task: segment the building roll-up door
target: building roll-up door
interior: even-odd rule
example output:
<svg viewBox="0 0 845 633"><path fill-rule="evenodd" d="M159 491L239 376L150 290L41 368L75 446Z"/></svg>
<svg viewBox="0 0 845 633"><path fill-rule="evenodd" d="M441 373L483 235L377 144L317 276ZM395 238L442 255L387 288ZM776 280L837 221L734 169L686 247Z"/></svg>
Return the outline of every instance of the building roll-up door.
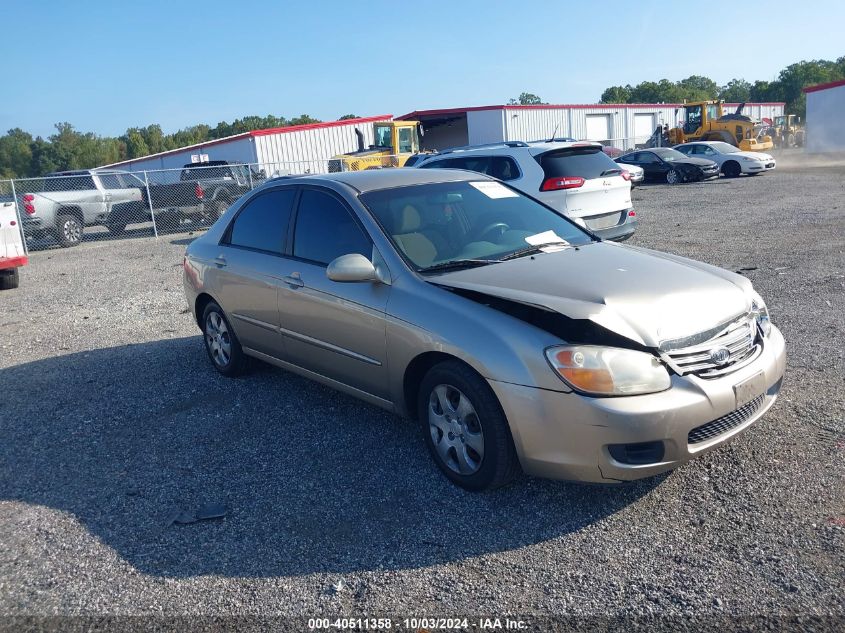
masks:
<svg viewBox="0 0 845 633"><path fill-rule="evenodd" d="M606 114L599 114L595 115L586 115L586 126L587 136L586 140L595 141L605 141L610 139L610 116Z"/></svg>
<svg viewBox="0 0 845 633"><path fill-rule="evenodd" d="M634 119L634 129L635 143L643 143L648 140L648 139L654 131L656 125L655 120L655 116L652 112L647 114L635 114Z"/></svg>

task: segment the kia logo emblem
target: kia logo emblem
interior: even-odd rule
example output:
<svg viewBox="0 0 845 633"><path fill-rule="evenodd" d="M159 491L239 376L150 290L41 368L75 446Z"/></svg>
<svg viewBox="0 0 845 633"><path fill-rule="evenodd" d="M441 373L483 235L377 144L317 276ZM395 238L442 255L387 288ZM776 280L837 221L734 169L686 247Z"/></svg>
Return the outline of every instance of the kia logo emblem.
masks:
<svg viewBox="0 0 845 633"><path fill-rule="evenodd" d="M709 355L711 362L717 365L722 365L726 364L729 360L731 355L729 350L724 347L720 347L709 351Z"/></svg>

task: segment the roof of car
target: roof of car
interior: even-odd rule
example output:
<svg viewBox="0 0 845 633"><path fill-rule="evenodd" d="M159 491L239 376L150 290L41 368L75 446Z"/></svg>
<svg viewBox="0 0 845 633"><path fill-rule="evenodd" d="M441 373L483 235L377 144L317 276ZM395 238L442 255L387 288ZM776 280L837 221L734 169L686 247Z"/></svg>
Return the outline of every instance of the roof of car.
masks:
<svg viewBox="0 0 845 633"><path fill-rule="evenodd" d="M427 184L446 182L456 182L472 180L487 180L487 176L478 173L452 169L437 169L388 168L379 169L298 176L285 176L279 179L289 183L317 183L321 181L330 181L343 183L355 189L361 193L377 190L410 185ZM271 178L267 183L277 180Z"/></svg>

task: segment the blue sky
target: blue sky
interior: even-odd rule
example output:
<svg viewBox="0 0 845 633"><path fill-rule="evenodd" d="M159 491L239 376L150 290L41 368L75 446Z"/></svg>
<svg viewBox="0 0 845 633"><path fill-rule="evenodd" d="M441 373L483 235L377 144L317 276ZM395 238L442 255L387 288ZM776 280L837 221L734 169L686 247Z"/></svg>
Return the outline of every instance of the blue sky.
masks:
<svg viewBox="0 0 845 633"><path fill-rule="evenodd" d="M586 2L463 0L412 2L361 1L259 2L178 1L84 2L3 0L0 51L4 79L0 97L0 132L18 126L35 134L50 135L56 122L68 121L80 130L115 136L131 126L159 123L167 133L198 122L213 124L251 114L293 116L305 113L327 121L345 114L401 114L418 109L503 103L525 90L553 103L592 103L610 85L704 74L723 84L732 78L773 79L781 68L800 59L837 58L845 53L840 27L845 21L845 4L837 2L652 2L645 0ZM721 15L710 30L701 16L708 3Z"/></svg>

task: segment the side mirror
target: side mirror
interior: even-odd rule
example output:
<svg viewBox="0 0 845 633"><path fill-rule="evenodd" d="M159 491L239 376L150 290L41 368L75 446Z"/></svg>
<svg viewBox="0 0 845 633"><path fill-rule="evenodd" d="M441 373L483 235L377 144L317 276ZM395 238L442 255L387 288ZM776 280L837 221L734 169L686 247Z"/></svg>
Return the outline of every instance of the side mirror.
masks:
<svg viewBox="0 0 845 633"><path fill-rule="evenodd" d="M333 260L327 267L326 274L330 280L338 282L356 282L377 281L377 275L375 267L371 261L361 254L355 253L341 256Z"/></svg>

